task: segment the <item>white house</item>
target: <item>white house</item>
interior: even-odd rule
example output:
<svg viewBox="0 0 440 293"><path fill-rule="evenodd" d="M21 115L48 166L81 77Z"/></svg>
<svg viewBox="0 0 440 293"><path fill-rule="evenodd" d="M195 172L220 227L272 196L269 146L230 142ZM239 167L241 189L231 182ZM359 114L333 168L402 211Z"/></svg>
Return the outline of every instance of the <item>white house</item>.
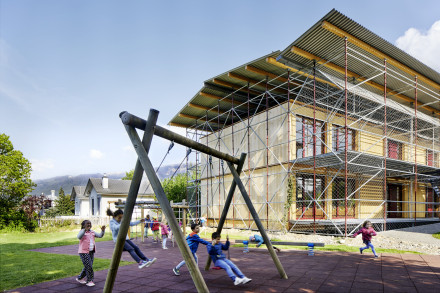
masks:
<svg viewBox="0 0 440 293"><path fill-rule="evenodd" d="M83 194L73 188L71 198L73 200L78 201L78 212L75 204L75 214L82 217L90 216L105 217L107 208L115 209L115 203L119 200L125 201L131 184L131 180L110 179L105 175L101 178L89 178L87 185L85 186ZM144 180L141 184L138 195L137 200L142 201L152 201L154 197L154 193L148 181Z"/></svg>
<svg viewBox="0 0 440 293"><path fill-rule="evenodd" d="M78 216L88 216L89 214L89 200L88 198L84 196L84 193L86 186L74 186L72 189L70 200L75 201L75 215Z"/></svg>

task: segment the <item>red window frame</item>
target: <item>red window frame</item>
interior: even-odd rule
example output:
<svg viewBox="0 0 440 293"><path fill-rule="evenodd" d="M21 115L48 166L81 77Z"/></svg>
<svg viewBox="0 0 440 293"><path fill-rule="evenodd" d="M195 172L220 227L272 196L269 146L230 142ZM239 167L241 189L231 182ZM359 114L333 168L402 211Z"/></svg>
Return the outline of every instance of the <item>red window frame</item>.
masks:
<svg viewBox="0 0 440 293"><path fill-rule="evenodd" d="M388 140L387 151L387 157L389 158L401 160L402 158L402 143L396 141L390 140Z"/></svg>
<svg viewBox="0 0 440 293"><path fill-rule="evenodd" d="M332 131L332 146L334 151L335 151L345 150L345 127L334 125ZM355 150L355 133L356 133L354 129L349 128L347 129L348 135L348 150ZM342 139L340 138L343 137Z"/></svg>

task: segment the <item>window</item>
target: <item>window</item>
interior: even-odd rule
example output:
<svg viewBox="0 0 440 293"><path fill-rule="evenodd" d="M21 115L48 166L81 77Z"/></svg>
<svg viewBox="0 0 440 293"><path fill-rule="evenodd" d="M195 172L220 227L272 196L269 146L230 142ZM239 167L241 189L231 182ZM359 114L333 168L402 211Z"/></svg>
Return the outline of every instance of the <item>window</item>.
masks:
<svg viewBox="0 0 440 293"><path fill-rule="evenodd" d="M338 151L345 150L345 127L341 126L333 125L332 134L332 146L334 151ZM355 130L347 128L348 148L348 150L355 150Z"/></svg>
<svg viewBox="0 0 440 293"><path fill-rule="evenodd" d="M388 140L388 156L389 158L401 160L402 158L402 143L396 141L390 140Z"/></svg>
<svg viewBox="0 0 440 293"><path fill-rule="evenodd" d="M313 199L314 194L313 181L313 174L298 174L296 178L297 185L296 186L296 202L297 216L304 218L311 218L314 216L322 218L323 214L322 210L324 209L324 196L322 193L324 189L324 176L316 176L316 181L315 196L317 203L314 210Z"/></svg>
<svg viewBox="0 0 440 293"><path fill-rule="evenodd" d="M92 210L92 216L95 215L94 199L92 198L91 208Z"/></svg>
<svg viewBox="0 0 440 293"><path fill-rule="evenodd" d="M332 208L333 206L332 213L333 217L341 217L345 216L345 178L335 178L332 184ZM347 201L347 215L351 217L355 217L355 196L353 193L356 187L355 183L355 179L349 177L347 181L348 182L347 195L348 200Z"/></svg>
<svg viewBox="0 0 440 293"><path fill-rule="evenodd" d="M297 116L296 121L296 152L297 158L301 158L306 157L313 156L313 119ZM316 154L318 155L324 153L324 146L323 142L325 141L324 125L325 124L321 121L316 120Z"/></svg>
<svg viewBox="0 0 440 293"><path fill-rule="evenodd" d="M437 153L432 150L426 150L426 165L436 167L438 166L438 153Z"/></svg>

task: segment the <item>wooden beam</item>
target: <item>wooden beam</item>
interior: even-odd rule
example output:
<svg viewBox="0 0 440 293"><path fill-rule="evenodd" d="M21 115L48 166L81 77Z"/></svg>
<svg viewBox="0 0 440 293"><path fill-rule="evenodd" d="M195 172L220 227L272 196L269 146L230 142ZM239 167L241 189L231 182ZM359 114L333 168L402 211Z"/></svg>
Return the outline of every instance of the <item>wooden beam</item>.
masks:
<svg viewBox="0 0 440 293"><path fill-rule="evenodd" d="M231 88L234 90L237 90L242 92L247 93L247 88L228 82L217 79L213 79L212 82L226 87ZM249 93L255 95L260 95L264 92L260 92L250 89L249 88Z"/></svg>
<svg viewBox="0 0 440 293"><path fill-rule="evenodd" d="M440 90L440 84L437 83L426 77L422 75L416 71L403 64L371 46L339 28L332 24L326 21L322 21L322 27L327 30L340 37L344 38L346 37L349 42L381 59L386 59L388 64L392 65L407 73L417 77L419 81L420 80L433 87L438 90Z"/></svg>
<svg viewBox="0 0 440 293"><path fill-rule="evenodd" d="M272 73L255 67L250 65L248 65L244 68L247 70L251 72L256 73L261 75L266 76L270 78L275 79L283 83L288 81L288 79L280 76L278 76ZM298 86L302 85L302 84L291 80L290 83Z"/></svg>
<svg viewBox="0 0 440 293"><path fill-rule="evenodd" d="M199 92L199 95L210 98L218 100L229 103L233 104L232 103L232 99L228 98L226 98L203 92ZM233 100L234 105L241 105L246 102L242 102L234 100L234 102Z"/></svg>
<svg viewBox="0 0 440 293"><path fill-rule="evenodd" d="M194 116L186 114L180 113L177 115L180 117L196 120L202 121L206 122L206 119L203 119L203 117ZM219 125L219 123L211 119L207 122L211 124L215 124ZM225 120L220 120L220 124L224 124Z"/></svg>
<svg viewBox="0 0 440 293"><path fill-rule="evenodd" d="M188 106L191 107L202 110L209 111L217 113L217 112L222 113L222 114L226 112L227 111L217 110L214 108L204 106L196 104L190 103L188 103Z"/></svg>
<svg viewBox="0 0 440 293"><path fill-rule="evenodd" d="M172 126L187 128L190 126L188 125L186 125L178 123L170 122L169 125Z"/></svg>
<svg viewBox="0 0 440 293"><path fill-rule="evenodd" d="M229 77L233 78L247 82L251 83L249 84L254 84L263 88L266 88L266 83L256 80L237 74L233 73L234 72L229 72L228 75ZM288 91L281 88L276 88L275 86L268 84L267 84L267 88L275 91L281 94L286 94L287 92Z"/></svg>
<svg viewBox="0 0 440 293"><path fill-rule="evenodd" d="M294 68L286 65L282 63L277 61L276 59L272 57L268 57L267 59L266 57L266 62L273 65L286 69L290 69L292 73L293 72L302 75L311 79L313 79L313 75L311 75L309 74ZM321 78L315 77L316 79L316 81L327 84L333 87L337 87L334 83L327 80Z"/></svg>
<svg viewBox="0 0 440 293"><path fill-rule="evenodd" d="M310 60L316 60L316 62L341 74L345 74L345 69L337 65L303 50L294 46L291 48L291 52L300 56L306 58ZM413 103L416 101L410 97L400 94L395 91L387 89L387 94L396 97L402 100ZM380 90L384 92L384 87L377 83L370 80L363 83ZM362 82L366 80L366 78L359 75L353 72L347 70L347 76L355 78ZM423 103L419 102L418 101L417 106L425 109L431 112L438 114L440 113L440 111L436 109L429 106L423 106Z"/></svg>

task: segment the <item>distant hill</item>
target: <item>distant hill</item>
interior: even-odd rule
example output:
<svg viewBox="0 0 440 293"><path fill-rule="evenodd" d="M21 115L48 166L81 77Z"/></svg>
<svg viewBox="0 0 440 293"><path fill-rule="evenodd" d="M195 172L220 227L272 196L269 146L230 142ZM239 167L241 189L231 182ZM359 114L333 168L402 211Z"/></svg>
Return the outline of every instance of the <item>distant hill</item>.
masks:
<svg viewBox="0 0 440 293"><path fill-rule="evenodd" d="M51 195L51 190L55 190L55 194L58 195L58 192L61 186L66 194L70 194L72 190L73 186L86 185L89 178L99 178L103 177L103 173L95 173L91 174L83 174L75 176L66 175L54 177L46 179L35 180L33 181L37 184L36 188L29 194L38 195L43 193L46 195ZM158 172L158 176L162 181L162 179L171 177L177 168L179 164L175 164L171 165L162 166ZM111 179L120 179L125 176L125 172L121 173L106 174ZM185 173L185 168L183 165L177 173Z"/></svg>

